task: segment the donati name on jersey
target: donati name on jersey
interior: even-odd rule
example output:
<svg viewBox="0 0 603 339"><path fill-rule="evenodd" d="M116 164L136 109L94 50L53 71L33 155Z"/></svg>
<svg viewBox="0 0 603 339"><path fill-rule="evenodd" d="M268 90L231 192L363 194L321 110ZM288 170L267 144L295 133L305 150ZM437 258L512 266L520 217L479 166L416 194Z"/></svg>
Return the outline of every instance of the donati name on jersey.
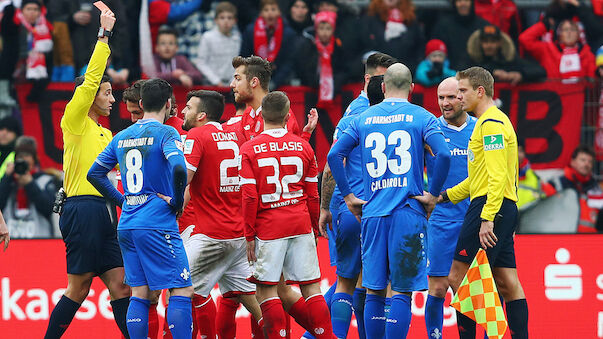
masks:
<svg viewBox="0 0 603 339"><path fill-rule="evenodd" d="M394 177L396 178L392 178L382 179L371 183L371 190L374 191L381 189L396 187L406 187L407 185L407 177Z"/></svg>

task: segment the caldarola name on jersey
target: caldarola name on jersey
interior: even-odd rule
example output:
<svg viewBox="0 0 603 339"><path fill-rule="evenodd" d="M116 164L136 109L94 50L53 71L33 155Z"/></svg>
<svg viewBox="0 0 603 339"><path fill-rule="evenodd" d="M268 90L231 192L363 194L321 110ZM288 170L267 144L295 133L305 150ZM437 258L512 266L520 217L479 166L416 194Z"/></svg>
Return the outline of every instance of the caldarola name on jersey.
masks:
<svg viewBox="0 0 603 339"><path fill-rule="evenodd" d="M276 152L285 151L303 151L303 146L301 142L289 141L291 142L271 142L254 145L253 147L255 154L259 153L271 151L278 151Z"/></svg>

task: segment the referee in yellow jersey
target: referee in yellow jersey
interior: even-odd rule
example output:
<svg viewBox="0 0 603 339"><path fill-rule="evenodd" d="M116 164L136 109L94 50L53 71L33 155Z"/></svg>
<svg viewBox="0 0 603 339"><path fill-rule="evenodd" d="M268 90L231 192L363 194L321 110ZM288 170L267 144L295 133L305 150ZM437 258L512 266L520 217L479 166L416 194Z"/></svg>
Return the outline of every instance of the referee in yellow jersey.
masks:
<svg viewBox="0 0 603 339"><path fill-rule="evenodd" d="M466 213L459 237L449 277L451 287L456 292L480 246L486 250L498 289L505 302L509 326L513 338L528 338L528 309L525 295L517 275L513 236L518 222L517 199L518 167L517 138L513 127L507 115L498 109L492 100L494 79L488 71L480 67L473 67L457 73L459 96L463 110L474 113L478 120L470 139L468 153L468 178L442 193L442 200L457 203L470 196L471 202ZM457 320L460 338L475 338L475 321L457 312Z"/></svg>
<svg viewBox="0 0 603 339"><path fill-rule="evenodd" d="M104 198L86 179L88 171L98 155L112 139L112 132L98 124L99 117L108 116L115 101L109 79L104 73L110 51L108 44L116 18L110 10L101 12L98 39L84 76L76 79L76 87L73 97L66 107L61 122L64 144L63 167L65 174L64 187L67 197L59 223L66 250L68 285L66 291L52 311L45 338L60 338L71 322L75 314L88 295L93 278L98 275L110 291L111 303L116 323L125 337L129 338L126 325L126 315L129 302L130 290L124 283L124 271L122 258L116 235Z"/></svg>

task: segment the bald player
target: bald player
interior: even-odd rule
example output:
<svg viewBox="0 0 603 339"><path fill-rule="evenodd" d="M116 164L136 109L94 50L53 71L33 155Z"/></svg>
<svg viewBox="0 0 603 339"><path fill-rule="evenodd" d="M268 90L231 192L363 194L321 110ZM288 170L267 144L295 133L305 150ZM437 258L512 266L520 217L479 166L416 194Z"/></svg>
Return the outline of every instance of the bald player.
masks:
<svg viewBox="0 0 603 339"><path fill-rule="evenodd" d="M428 212L419 201L411 198L423 194L424 143L428 144L435 155L434 172L427 195L432 205L436 201L449 170L450 154L437 119L422 107L409 103L407 99L413 86L410 70L404 64L396 63L388 68L384 76L384 101L369 108L350 124L329 152L328 159L333 176L350 211L361 220L362 273L364 286L367 290L364 314L366 338L401 337L407 336L411 318L411 292L427 289L425 241ZM362 154L362 174L366 201L358 199L352 192L344 168L344 160L358 144ZM390 311L386 321L384 306L387 286L391 281L392 299Z"/></svg>

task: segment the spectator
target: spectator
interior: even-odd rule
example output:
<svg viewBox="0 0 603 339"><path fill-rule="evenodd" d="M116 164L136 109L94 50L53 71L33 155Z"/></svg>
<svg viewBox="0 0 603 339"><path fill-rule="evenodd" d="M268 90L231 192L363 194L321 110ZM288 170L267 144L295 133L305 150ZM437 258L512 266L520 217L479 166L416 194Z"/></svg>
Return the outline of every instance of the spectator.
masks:
<svg viewBox="0 0 603 339"><path fill-rule="evenodd" d="M465 43L473 32L489 24L488 22L480 17L475 15L474 8L472 0L452 0L453 8L453 13L446 15L440 20L439 19L432 31L432 38L436 38L442 40L448 48L448 57L450 61L450 65L452 69L461 69L471 62L467 50Z"/></svg>
<svg viewBox="0 0 603 339"><path fill-rule="evenodd" d="M596 63L597 71L596 73L599 78L599 79L603 79L603 45L597 50L596 57ZM603 105L603 100L602 103Z"/></svg>
<svg viewBox="0 0 603 339"><path fill-rule="evenodd" d="M416 68L422 58L422 54L424 43L423 35L415 14L414 6L411 0L371 0L369 5L366 25L369 39L370 49L379 51L390 55L406 65L412 70Z"/></svg>
<svg viewBox="0 0 603 339"><path fill-rule="evenodd" d="M518 37L522 30L521 27L521 22L516 4L511 0L475 0L475 13L482 18L489 22L489 23L498 27L509 36L512 38L512 41L517 41Z"/></svg>
<svg viewBox="0 0 603 339"><path fill-rule="evenodd" d="M432 39L426 44L425 54L426 58L418 65L416 72L416 82L427 87L433 86L438 84L446 78L454 76L457 72L449 68L449 61L447 58L447 49L445 43L438 39Z"/></svg>
<svg viewBox="0 0 603 339"><path fill-rule="evenodd" d="M148 15L152 42L155 43L161 26L167 24L174 26L179 26L175 28L184 29L183 25L189 25L193 26L200 36L202 33L202 27L200 31L198 25L201 21L198 15L203 0L180 0L176 1L172 0L141 0L148 2Z"/></svg>
<svg viewBox="0 0 603 339"><path fill-rule="evenodd" d="M120 69L115 67L119 67L113 63L113 59L110 57L108 60L108 64L106 68L106 73L111 79L112 85L127 85L130 72L128 68L121 67Z"/></svg>
<svg viewBox="0 0 603 339"><path fill-rule="evenodd" d="M304 39L301 43L297 55L296 69L302 85L319 89L318 99L319 103L332 101L336 92L338 92L347 76L346 73L346 54L341 41L335 35L337 14L334 12L323 11L316 14L315 19L315 28L313 33L312 31L304 33Z"/></svg>
<svg viewBox="0 0 603 339"><path fill-rule="evenodd" d="M546 78L546 71L537 63L522 59L517 56L515 45L509 36L494 25L487 25L476 31L471 35L467 43L468 53L471 59L471 64L480 66L491 72L497 82L509 82L514 85L523 82L534 82Z"/></svg>
<svg viewBox="0 0 603 339"><path fill-rule="evenodd" d="M541 38L547 31L547 21L545 20L537 23L529 28L520 35L519 39L521 47L535 58L543 66L546 71L548 78L573 79L583 77L593 77L595 72L595 58L589 46L580 42L578 25L575 21L569 20L565 20L560 23L556 30L556 37L555 41L549 42L542 41Z"/></svg>
<svg viewBox="0 0 603 339"><path fill-rule="evenodd" d="M590 146L580 145L573 151L569 165L564 170L564 175L554 179L550 182L557 192L566 189L573 189L578 193L580 208L580 219L577 231L580 233L589 233L598 231L603 231L603 216L601 215L603 210L603 191L598 183L592 175L593 164L595 159L595 154Z"/></svg>
<svg viewBox="0 0 603 339"><path fill-rule="evenodd" d="M198 58L194 63L204 76L204 79L207 84L217 86L228 86L229 83L234 73L234 69L231 64L231 60L240 53L241 41L241 36L237 28L235 27L237 19L237 9L232 3L224 1L218 4L215 9L215 20L216 26L211 30L204 33L199 47Z"/></svg>
<svg viewBox="0 0 603 339"><path fill-rule="evenodd" d="M287 15L287 19L292 29L301 37L304 30L313 26L313 23L310 10L310 0L294 0L290 2L289 10Z"/></svg>
<svg viewBox="0 0 603 339"><path fill-rule="evenodd" d="M69 28L69 6L66 2L60 1L52 1L47 5L48 11L48 18L51 22L53 27L53 53L54 65L51 78L53 82L73 82L75 72L73 50Z"/></svg>
<svg viewBox="0 0 603 339"><path fill-rule="evenodd" d="M531 169L531 165L526 156L523 142L520 140L518 144L518 163L519 167L517 195L518 193L518 201L517 205L519 210L522 211L534 205L538 201L555 193L555 188L550 184L542 181L535 172Z"/></svg>
<svg viewBox="0 0 603 339"><path fill-rule="evenodd" d="M199 84L202 78L201 74L184 55L177 55L178 51L177 31L167 26L160 29L157 36L157 42L155 48L155 57L154 55L155 66L158 72L157 77L165 80L173 84L180 84L188 88L192 87L194 83Z"/></svg>
<svg viewBox="0 0 603 339"><path fill-rule="evenodd" d="M57 188L53 176L45 173L40 170L38 162L36 140L30 137L23 136L17 139L15 150L15 162L8 165L5 176L0 181L0 206L12 238L55 238L54 229L51 221L54 198Z"/></svg>
<svg viewBox="0 0 603 339"><path fill-rule="evenodd" d="M586 1L581 2L578 0L552 0L545 10L544 20L547 25L548 30L543 37L543 41L553 41L555 38L555 33L558 24L565 20L577 21L580 34L580 41L584 44L588 43L592 50L598 48L603 42L603 25L601 19L595 16L591 7L586 5Z"/></svg>
<svg viewBox="0 0 603 339"><path fill-rule="evenodd" d="M241 50L241 56L246 57L253 55L259 56L269 61L273 68L271 88L275 89L288 83L290 77L293 71L294 57L298 39L295 33L283 19L278 4L277 0L261 0L260 5L260 14L254 23L248 25L243 35Z"/></svg>
<svg viewBox="0 0 603 339"><path fill-rule="evenodd" d="M8 164L14 162L15 154L14 152L16 140L22 133L21 125L19 121L12 117L6 117L0 120L0 179L4 176Z"/></svg>

